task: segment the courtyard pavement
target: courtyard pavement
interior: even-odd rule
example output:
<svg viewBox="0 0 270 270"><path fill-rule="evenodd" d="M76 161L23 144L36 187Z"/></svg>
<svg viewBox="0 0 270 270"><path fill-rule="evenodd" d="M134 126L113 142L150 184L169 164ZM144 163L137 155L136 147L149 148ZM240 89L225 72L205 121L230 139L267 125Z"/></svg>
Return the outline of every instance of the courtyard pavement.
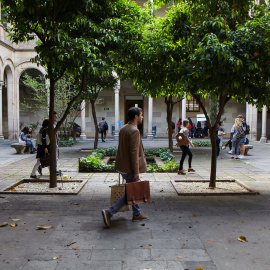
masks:
<svg viewBox="0 0 270 270"><path fill-rule="evenodd" d="M217 178L222 179L231 178L240 180L261 193L258 195L214 196L178 196L169 180L186 179L208 179L210 170L210 148L193 148L193 167L197 173L179 177L176 173L151 173L142 174L142 180L150 180L152 202L141 206L142 214L148 215L150 219L144 222L131 222L132 212L121 212L112 217L111 228L105 228L100 211L110 206L110 186L115 184L119 175L115 173L78 173L78 158L88 155L87 151L80 150L93 148L93 140L80 141L76 146L60 149L59 167L65 175L74 179L88 179L87 183L79 195L30 195L0 194L0 224L4 222L13 223L12 219L19 219L15 228L10 226L0 227L0 270L13 269L33 270L40 269L62 269L141 270L145 269L160 270L166 269L173 270L194 270L199 267L206 270L226 270L231 269L242 270L270 270L270 160L269 156L270 144L251 143L254 147L243 160L231 160L226 150L221 151L222 160L217 160ZM14 149L10 147L11 141L0 142L0 190L24 178L28 178L35 161L35 154L16 155ZM156 139L152 141L143 140L145 149L168 147L167 139ZM104 143L99 142L99 147L117 147L117 141L109 140ZM54 226L46 230L35 230L38 225ZM238 242L238 236L246 236L247 242ZM182 153L175 152L177 161ZM48 175L48 170L44 168L44 173ZM188 169L186 160L184 168Z"/></svg>

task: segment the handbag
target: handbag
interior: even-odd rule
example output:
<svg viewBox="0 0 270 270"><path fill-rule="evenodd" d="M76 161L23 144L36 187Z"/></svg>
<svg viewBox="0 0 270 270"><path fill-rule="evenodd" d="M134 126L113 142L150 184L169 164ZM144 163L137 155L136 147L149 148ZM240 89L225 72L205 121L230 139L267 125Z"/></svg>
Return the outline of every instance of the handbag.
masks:
<svg viewBox="0 0 270 270"><path fill-rule="evenodd" d="M124 181L122 176L122 185L120 182L120 173L119 175L119 180L117 185L115 185L111 186L111 205L115 204L121 197L125 195L125 184L123 183ZM131 210L129 206L124 206L123 208L118 211L121 212L129 211Z"/></svg>
<svg viewBox="0 0 270 270"><path fill-rule="evenodd" d="M178 133L176 136L177 143L176 145L180 147L181 146L188 143L188 140L184 134L185 133Z"/></svg>
<svg viewBox="0 0 270 270"><path fill-rule="evenodd" d="M149 181L137 181L135 182L126 183L125 185L126 199L126 204L129 205L133 205L141 203L150 203L151 201L150 192L150 188Z"/></svg>
<svg viewBox="0 0 270 270"><path fill-rule="evenodd" d="M40 161L42 168L50 166L50 155L49 153L45 153L45 155L41 157L40 156Z"/></svg>

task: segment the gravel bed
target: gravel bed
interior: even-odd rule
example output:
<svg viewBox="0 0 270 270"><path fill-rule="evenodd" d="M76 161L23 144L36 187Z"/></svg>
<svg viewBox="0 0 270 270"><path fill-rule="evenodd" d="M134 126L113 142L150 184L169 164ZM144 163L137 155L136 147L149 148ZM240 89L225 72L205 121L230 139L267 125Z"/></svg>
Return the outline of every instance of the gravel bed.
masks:
<svg viewBox="0 0 270 270"><path fill-rule="evenodd" d="M81 182L79 181L77 182L69 182L57 183L57 187L53 188L49 188L49 183L47 182L37 182L29 183L31 182L26 182L14 187L15 188L11 191L22 192L30 192L49 193L55 192L60 193L65 193L74 192L81 184Z"/></svg>
<svg viewBox="0 0 270 270"><path fill-rule="evenodd" d="M174 184L178 191L182 193L248 193L249 191L235 182L217 182L216 184L216 188L214 189L209 189L209 182L203 182L195 181L193 182L175 182Z"/></svg>

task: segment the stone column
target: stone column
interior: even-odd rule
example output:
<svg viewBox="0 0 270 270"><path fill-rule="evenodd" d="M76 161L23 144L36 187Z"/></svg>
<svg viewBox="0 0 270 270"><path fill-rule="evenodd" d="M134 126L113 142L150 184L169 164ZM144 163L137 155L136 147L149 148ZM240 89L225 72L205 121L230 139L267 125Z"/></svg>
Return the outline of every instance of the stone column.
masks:
<svg viewBox="0 0 270 270"><path fill-rule="evenodd" d="M115 98L115 129L114 140L118 140L119 134L119 117L120 113L119 106L119 99L120 85L120 81L117 74L114 70L112 73L112 75L116 78L118 78L118 80L117 84L114 88Z"/></svg>
<svg viewBox="0 0 270 270"><path fill-rule="evenodd" d="M260 143L267 143L267 107L265 106L263 106L262 115L262 135L260 139Z"/></svg>
<svg viewBox="0 0 270 270"><path fill-rule="evenodd" d="M115 97L115 128L114 139L117 140L118 140L119 134L119 93L120 89L115 87L114 89Z"/></svg>
<svg viewBox="0 0 270 270"><path fill-rule="evenodd" d="M148 99L148 130L147 139L149 140L153 140L152 126L153 120L153 99L154 98L150 97Z"/></svg>
<svg viewBox="0 0 270 270"><path fill-rule="evenodd" d="M85 120L86 122L85 115L85 100L83 100L81 104L81 132L80 139L82 140L86 140L86 136L85 131L86 124Z"/></svg>
<svg viewBox="0 0 270 270"><path fill-rule="evenodd" d="M7 100L8 106L7 110L8 116L8 138L9 140L13 140L15 139L14 118L15 110L15 106L14 106L16 102L14 102L14 88L13 79L13 75L10 70L10 72L7 72Z"/></svg>
<svg viewBox="0 0 270 270"><path fill-rule="evenodd" d="M183 98L182 101L182 122L185 118L186 120L186 98Z"/></svg>
<svg viewBox="0 0 270 270"><path fill-rule="evenodd" d="M249 104L248 107L248 118L247 116L248 122L247 122L250 126L250 133L249 137L250 141L256 141L257 139L257 107Z"/></svg>
<svg viewBox="0 0 270 270"><path fill-rule="evenodd" d="M0 81L0 141L3 141L4 140L3 131L3 126L2 111L2 87L4 82L2 81Z"/></svg>

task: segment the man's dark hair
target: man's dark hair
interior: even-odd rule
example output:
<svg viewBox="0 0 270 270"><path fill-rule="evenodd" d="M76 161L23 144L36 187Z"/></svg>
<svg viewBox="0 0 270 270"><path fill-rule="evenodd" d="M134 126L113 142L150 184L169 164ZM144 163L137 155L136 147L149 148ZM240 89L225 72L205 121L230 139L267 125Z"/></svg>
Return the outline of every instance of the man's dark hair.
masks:
<svg viewBox="0 0 270 270"><path fill-rule="evenodd" d="M47 128L49 125L49 119L44 119L42 125L42 127Z"/></svg>
<svg viewBox="0 0 270 270"><path fill-rule="evenodd" d="M55 111L54 111L53 115L54 113L54 115L58 113Z"/></svg>
<svg viewBox="0 0 270 270"><path fill-rule="evenodd" d="M102 120L105 120L105 117L102 117Z"/></svg>
<svg viewBox="0 0 270 270"><path fill-rule="evenodd" d="M140 116L140 112L142 112L142 109L137 107L131 107L128 111L128 119L131 121L133 121L136 115L139 116Z"/></svg>

